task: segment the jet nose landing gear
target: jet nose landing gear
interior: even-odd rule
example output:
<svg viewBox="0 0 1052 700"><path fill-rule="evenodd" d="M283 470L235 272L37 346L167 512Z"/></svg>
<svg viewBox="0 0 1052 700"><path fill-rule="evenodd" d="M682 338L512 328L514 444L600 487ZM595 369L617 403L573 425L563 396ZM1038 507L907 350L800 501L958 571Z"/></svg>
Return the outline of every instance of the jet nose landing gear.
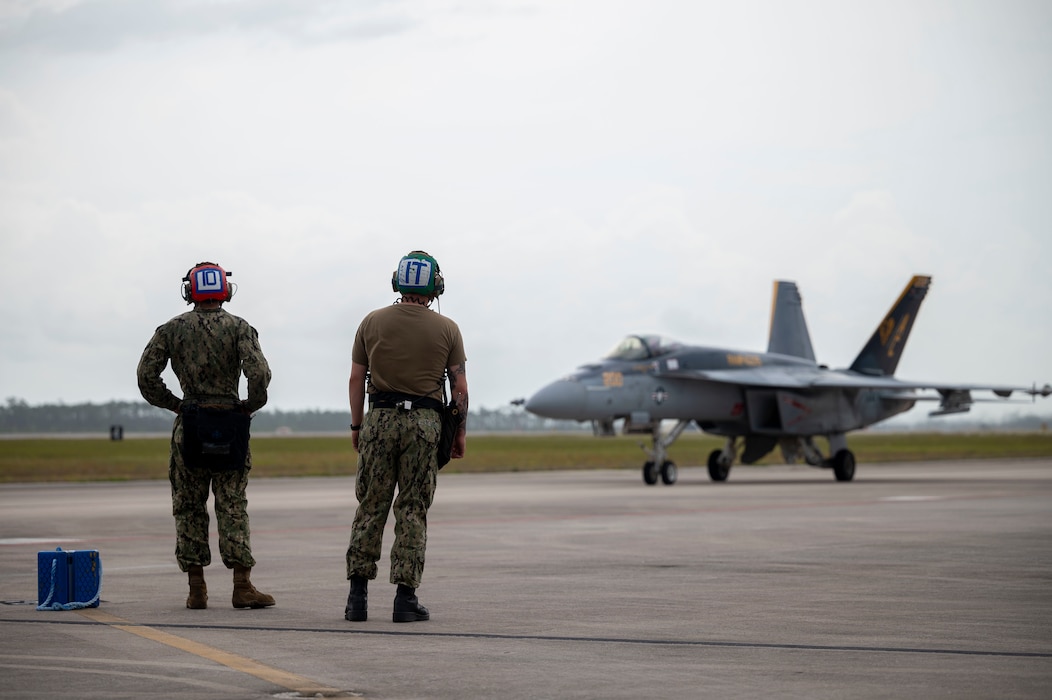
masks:
<svg viewBox="0 0 1052 700"><path fill-rule="evenodd" d="M659 466L653 461L647 461L643 467L643 476L644 482L648 485L655 485L659 479L666 485L671 485L675 483L678 477L678 471L674 461L666 460Z"/></svg>
<svg viewBox="0 0 1052 700"><path fill-rule="evenodd" d="M668 449L681 434L686 427L690 424L691 420L680 420L672 430L666 435L662 435L660 429L660 421L655 425L652 432L653 449L647 449L644 445L640 445L649 458L642 467L643 481L648 485L655 485L659 479L666 485L673 485L678 480L678 470L674 462L668 459Z"/></svg>

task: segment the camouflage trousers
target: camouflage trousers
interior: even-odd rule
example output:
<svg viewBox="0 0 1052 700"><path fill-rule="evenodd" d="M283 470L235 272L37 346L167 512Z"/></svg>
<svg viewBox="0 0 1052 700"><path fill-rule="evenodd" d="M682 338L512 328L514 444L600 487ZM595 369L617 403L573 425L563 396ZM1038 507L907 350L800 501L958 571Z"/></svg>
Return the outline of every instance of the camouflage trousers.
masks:
<svg viewBox="0 0 1052 700"><path fill-rule="evenodd" d="M169 477L172 489L173 514L175 519L177 540L175 554L181 570L185 572L192 565L208 566L212 561L209 543L209 516L207 505L210 487L215 497L214 504L217 524L220 556L225 566L232 569L235 563L250 568L256 565L251 550L246 491L251 460L250 455L245 469L220 472L212 472L206 469L192 469L185 465L182 453L182 416L175 419L170 452Z"/></svg>
<svg viewBox="0 0 1052 700"><path fill-rule="evenodd" d="M355 514L346 558L347 576L358 575L371 580L377 577L377 562L381 556L382 536L392 504L395 517L394 541L390 553L390 582L416 588L421 582L424 567L427 536L427 513L433 501L437 480L437 448L441 425L438 411L430 409L372 409L365 415L359 439L359 452L355 491L359 504Z"/></svg>

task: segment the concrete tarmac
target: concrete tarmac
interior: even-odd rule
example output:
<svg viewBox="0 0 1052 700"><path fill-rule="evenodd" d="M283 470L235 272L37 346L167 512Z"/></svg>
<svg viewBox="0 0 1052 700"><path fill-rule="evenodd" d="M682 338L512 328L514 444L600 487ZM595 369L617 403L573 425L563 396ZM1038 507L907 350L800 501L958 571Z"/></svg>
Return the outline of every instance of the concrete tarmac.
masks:
<svg viewBox="0 0 1052 700"><path fill-rule="evenodd" d="M830 471L798 466L734 468L727 483L711 483L703 467L680 468L679 484L646 486L637 470L464 475L442 474L431 515L425 579L418 596L431 610L430 622L394 624L386 555L394 532L389 522L378 580L371 582L369 621L355 624L342 619L347 590L344 555L354 508L353 478L255 479L248 486L257 586L278 600L270 610L234 610L230 604L231 574L219 561L214 531L208 610L185 609L186 579L174 562L174 530L168 482L0 485L0 698L184 698L192 700L307 697L544 699L549 698L1035 698L1052 697L1052 460L860 464L854 483L836 483ZM80 611L37 611L37 551L98 549L104 570L101 607Z"/></svg>

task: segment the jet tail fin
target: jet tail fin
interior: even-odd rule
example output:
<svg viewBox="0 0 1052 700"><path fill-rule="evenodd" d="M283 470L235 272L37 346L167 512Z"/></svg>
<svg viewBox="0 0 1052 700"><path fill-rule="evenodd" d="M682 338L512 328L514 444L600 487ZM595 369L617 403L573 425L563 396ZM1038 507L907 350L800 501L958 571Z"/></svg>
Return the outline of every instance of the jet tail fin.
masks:
<svg viewBox="0 0 1052 700"><path fill-rule="evenodd" d="M815 360L813 349L803 312L801 296L795 283L787 281L775 281L774 286L769 337L768 353L775 353Z"/></svg>
<svg viewBox="0 0 1052 700"><path fill-rule="evenodd" d="M851 365L850 370L873 375L892 376L895 372L904 347L920 306L929 288L931 277L918 275L913 277L867 343Z"/></svg>

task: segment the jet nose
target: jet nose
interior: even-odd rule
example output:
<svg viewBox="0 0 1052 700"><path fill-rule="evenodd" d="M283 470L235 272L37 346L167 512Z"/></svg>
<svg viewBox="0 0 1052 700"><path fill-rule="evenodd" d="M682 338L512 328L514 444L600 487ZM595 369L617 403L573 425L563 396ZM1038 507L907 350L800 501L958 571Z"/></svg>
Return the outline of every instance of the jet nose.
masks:
<svg viewBox="0 0 1052 700"><path fill-rule="evenodd" d="M579 382L564 379L549 384L538 391L526 401L525 406L526 410L536 415L549 418L581 420L586 398L586 390Z"/></svg>

